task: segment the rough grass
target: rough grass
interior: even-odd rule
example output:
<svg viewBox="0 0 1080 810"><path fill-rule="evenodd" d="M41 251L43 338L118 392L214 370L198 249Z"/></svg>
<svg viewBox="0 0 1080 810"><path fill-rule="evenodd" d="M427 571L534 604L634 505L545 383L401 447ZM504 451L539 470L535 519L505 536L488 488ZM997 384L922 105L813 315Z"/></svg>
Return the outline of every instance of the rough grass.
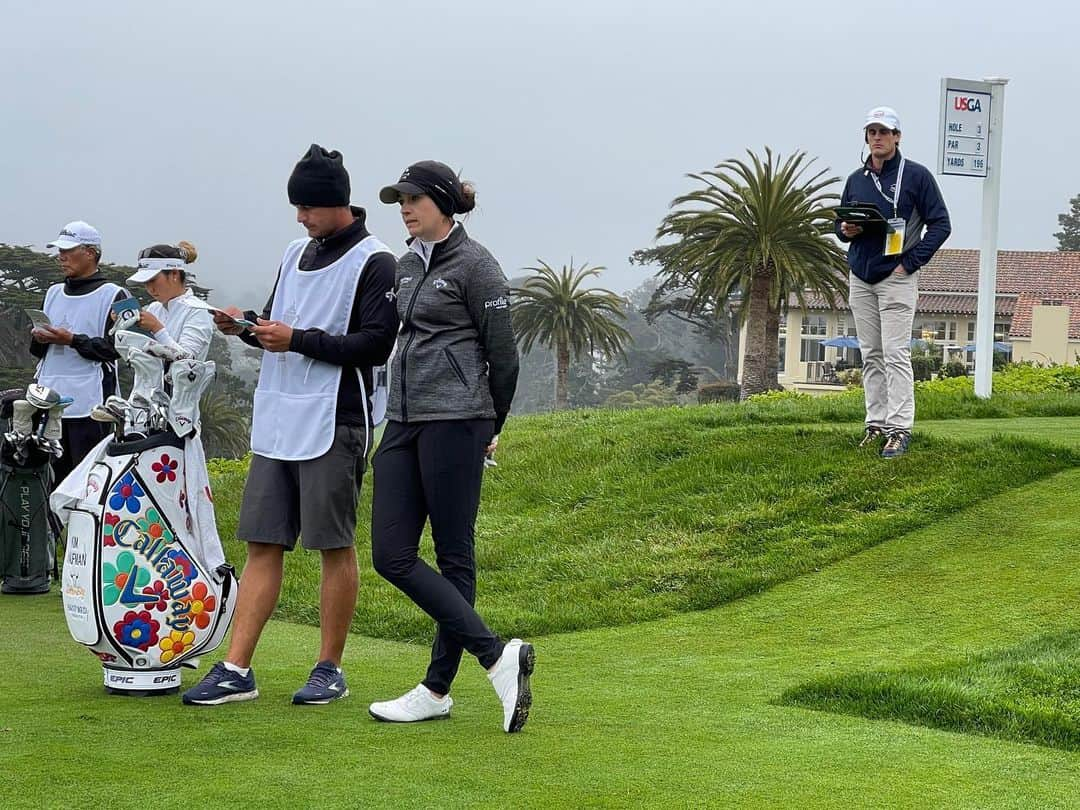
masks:
<svg viewBox="0 0 1080 810"><path fill-rule="evenodd" d="M1041 637L1007 649L979 653L951 663L881 672L862 672L819 679L786 691L780 700L784 704L879 719L896 720L954 731L973 733L1076 751L1080 750L1080 630L1073 629Z"/></svg>
<svg viewBox="0 0 1080 810"><path fill-rule="evenodd" d="M1006 438L964 444L933 436L917 437L908 456L891 463L856 448L857 428L809 430L794 426L731 428L722 407L625 412L590 411L514 420L504 435L499 466L487 473L478 529L479 610L499 633L532 635L625 624L708 608L767 588L933 522L979 500L1078 463L1072 451ZM366 484L358 532L362 587L353 629L366 635L403 640L428 640L432 631L429 619L370 570L368 534L369 494ZM290 556L278 617L305 623L318 623L318 556L297 551ZM244 465L220 466L215 491L222 537L233 537ZM233 563L243 563L244 545L231 540L226 551ZM430 539L424 539L423 552L431 558Z"/></svg>

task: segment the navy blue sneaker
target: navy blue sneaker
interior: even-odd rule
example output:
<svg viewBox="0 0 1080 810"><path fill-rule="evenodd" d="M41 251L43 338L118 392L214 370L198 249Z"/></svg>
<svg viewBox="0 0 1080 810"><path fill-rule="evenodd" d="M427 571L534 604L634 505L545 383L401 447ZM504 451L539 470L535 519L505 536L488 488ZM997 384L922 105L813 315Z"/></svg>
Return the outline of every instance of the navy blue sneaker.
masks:
<svg viewBox="0 0 1080 810"><path fill-rule="evenodd" d="M217 662L202 680L183 694L182 703L188 705L219 705L224 703L251 700L258 697L253 671L249 669L248 675L243 676L226 668L223 662Z"/></svg>
<svg viewBox="0 0 1080 810"><path fill-rule="evenodd" d="M890 433L881 452L881 457L887 459L896 458L902 455L906 452L911 437L908 433L901 431Z"/></svg>
<svg viewBox="0 0 1080 810"><path fill-rule="evenodd" d="M348 696L349 692L342 670L330 661L323 661L316 664L305 685L293 695L292 702L296 705L323 705Z"/></svg>

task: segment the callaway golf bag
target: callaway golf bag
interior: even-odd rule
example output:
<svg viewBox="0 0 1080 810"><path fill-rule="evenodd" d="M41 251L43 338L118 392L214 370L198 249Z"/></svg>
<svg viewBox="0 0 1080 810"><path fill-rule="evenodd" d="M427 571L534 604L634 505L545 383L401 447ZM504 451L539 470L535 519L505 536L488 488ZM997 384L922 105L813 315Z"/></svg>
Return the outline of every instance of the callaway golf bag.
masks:
<svg viewBox="0 0 1080 810"><path fill-rule="evenodd" d="M62 411L72 401L41 385L31 384L26 391L15 389L0 394L0 419L5 427L0 442L0 507L2 514L0 529L0 591L7 594L40 594L49 592L51 579L56 576L56 541L58 534L54 519L49 510L48 499L52 484L51 460L62 453L60 443Z"/></svg>
<svg viewBox="0 0 1080 810"><path fill-rule="evenodd" d="M210 500L201 443L194 434L198 426L198 398L213 376L214 363L179 358L172 361L168 374L163 374L160 359L151 362L143 348L134 348L136 379L131 401L113 397L94 411L94 418L115 424L115 435L95 458L81 465L64 484L62 511L67 520L67 543L63 567L63 600L68 627L75 640L89 647L103 663L105 687L111 692L137 694L170 694L180 689L180 666L197 667L197 656L217 647L228 630L234 609L237 583L232 568L225 563L211 511L199 507ZM165 379L172 381L171 396L162 388Z"/></svg>

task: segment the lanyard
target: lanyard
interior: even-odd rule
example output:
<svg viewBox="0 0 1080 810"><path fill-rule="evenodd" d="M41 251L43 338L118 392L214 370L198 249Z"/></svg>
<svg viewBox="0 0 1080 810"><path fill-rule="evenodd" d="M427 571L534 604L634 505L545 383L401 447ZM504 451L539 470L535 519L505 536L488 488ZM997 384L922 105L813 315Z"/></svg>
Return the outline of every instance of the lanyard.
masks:
<svg viewBox="0 0 1080 810"><path fill-rule="evenodd" d="M893 205L893 210L894 218L898 216L898 210L897 206L900 198L900 194L906 158L901 157L897 176L895 196L890 198L883 190L878 176L871 171L870 173L872 181L881 195L884 198Z"/></svg>

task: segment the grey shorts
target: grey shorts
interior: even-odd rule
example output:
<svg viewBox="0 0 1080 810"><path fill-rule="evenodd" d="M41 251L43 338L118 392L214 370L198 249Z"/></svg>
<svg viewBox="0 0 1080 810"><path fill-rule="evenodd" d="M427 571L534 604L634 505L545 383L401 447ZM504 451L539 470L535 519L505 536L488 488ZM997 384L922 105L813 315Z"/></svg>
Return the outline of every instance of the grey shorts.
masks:
<svg viewBox="0 0 1080 810"><path fill-rule="evenodd" d="M252 456L239 514L237 536L242 541L281 545L293 550L299 535L304 548L317 550L345 548L354 545L358 502L362 478L367 465L367 431L360 426L337 425L331 448L322 456L307 461L282 461L258 455Z"/></svg>

